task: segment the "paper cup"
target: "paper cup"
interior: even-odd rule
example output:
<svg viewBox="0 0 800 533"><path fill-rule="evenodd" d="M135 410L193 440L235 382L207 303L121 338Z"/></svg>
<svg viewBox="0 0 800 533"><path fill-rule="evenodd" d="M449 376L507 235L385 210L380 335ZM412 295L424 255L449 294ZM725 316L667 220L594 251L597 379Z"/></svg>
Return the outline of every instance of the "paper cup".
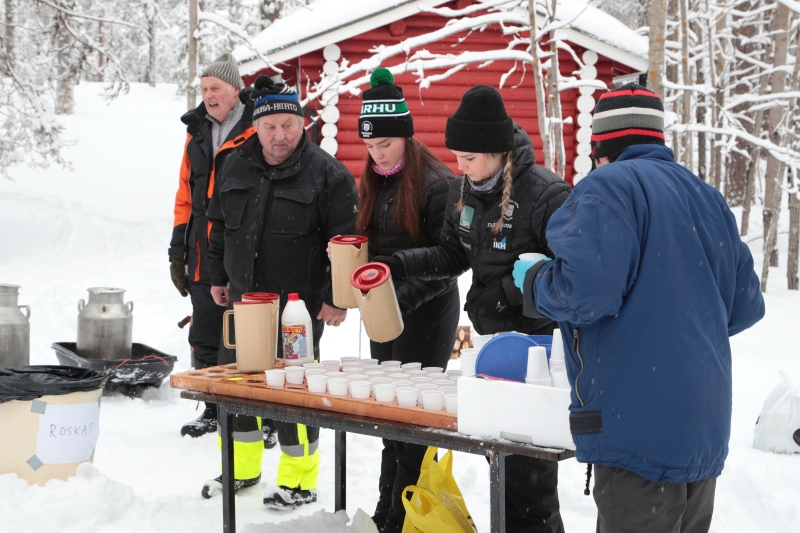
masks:
<svg viewBox="0 0 800 533"><path fill-rule="evenodd" d="M415 386L418 390L418 403L421 404L423 403L422 393L426 391L438 391L438 387L430 383L424 383L420 384L415 384Z"/></svg>
<svg viewBox="0 0 800 533"><path fill-rule="evenodd" d="M527 379L526 377L525 383L531 385L544 386L548 387L552 387L552 382L550 378L545 379L541 380L537 380Z"/></svg>
<svg viewBox="0 0 800 533"><path fill-rule="evenodd" d="M407 379L403 380L392 380L392 381L395 385L397 388L404 387L413 387L415 386L414 382L411 381Z"/></svg>
<svg viewBox="0 0 800 533"><path fill-rule="evenodd" d="M451 379L456 378L460 376L462 372L460 369L450 369L445 372Z"/></svg>
<svg viewBox="0 0 800 533"><path fill-rule="evenodd" d="M403 372L405 373L412 377L417 377L421 376L425 377L427 376L427 372L418 369L414 370L408 369Z"/></svg>
<svg viewBox="0 0 800 533"><path fill-rule="evenodd" d="M438 379L431 382L435 385L440 388L443 387L451 387L453 384L452 380L448 379Z"/></svg>
<svg viewBox="0 0 800 533"><path fill-rule="evenodd" d="M326 371L325 374L329 379L334 378L345 378L346 374L342 372L336 371Z"/></svg>
<svg viewBox="0 0 800 533"><path fill-rule="evenodd" d="M417 362L412 362L403 364L399 365L405 370L420 370L421 368L421 363Z"/></svg>
<svg viewBox="0 0 800 533"><path fill-rule="evenodd" d="M543 346L533 346L528 349L527 370L526 379L533 380L540 380L549 379L549 371L546 350Z"/></svg>
<svg viewBox="0 0 800 533"><path fill-rule="evenodd" d="M348 356L346 357L341 357L340 360L343 365L347 363L351 363L354 362L358 364L360 364L361 359L358 357Z"/></svg>
<svg viewBox="0 0 800 533"><path fill-rule="evenodd" d="M426 376L413 376L409 378L409 380L415 383L432 383L434 379Z"/></svg>
<svg viewBox="0 0 800 533"><path fill-rule="evenodd" d="M396 381L399 380L406 380L410 379L411 376L409 374L402 372L392 372L386 374L386 377L390 377L392 379Z"/></svg>
<svg viewBox="0 0 800 533"><path fill-rule="evenodd" d="M372 384L371 393L375 394L374 384L386 384L393 383L391 379L390 378L380 377L372 377L368 379Z"/></svg>
<svg viewBox="0 0 800 533"><path fill-rule="evenodd" d="M413 407L417 405L418 393L418 389L415 387L397 387L396 390L397 401L399 406Z"/></svg>
<svg viewBox="0 0 800 533"><path fill-rule="evenodd" d="M429 374L432 373L438 373L440 374L444 372L444 368L440 367L423 367L422 370Z"/></svg>
<svg viewBox="0 0 800 533"><path fill-rule="evenodd" d="M472 349L480 350L492 337L492 335L477 335L473 337L472 336L471 340L473 347ZM464 351L462 350L462 356Z"/></svg>
<svg viewBox="0 0 800 533"><path fill-rule="evenodd" d="M370 377L382 377L386 375L386 372L385 372L381 370L365 370L361 373Z"/></svg>
<svg viewBox="0 0 800 533"><path fill-rule="evenodd" d="M292 366L290 367L286 367L285 372L285 378L287 383L292 384L301 384L304 382L305 368L296 366Z"/></svg>
<svg viewBox="0 0 800 533"><path fill-rule="evenodd" d="M379 366L386 367L399 367L402 365L401 361L393 360L388 360L380 363Z"/></svg>
<svg viewBox="0 0 800 533"><path fill-rule="evenodd" d="M346 396L348 393L348 387L349 381L345 378L340 378L337 377L333 378L329 378L327 381L327 385L328 393L333 396Z"/></svg>
<svg viewBox="0 0 800 533"><path fill-rule="evenodd" d="M551 365L555 362L564 362L565 358L565 354L563 340L560 329L556 328L553 334L553 339L551 349L550 361Z"/></svg>
<svg viewBox="0 0 800 533"><path fill-rule="evenodd" d="M553 386L559 388L570 389L570 383L567 374L566 369L561 370L551 370L551 375Z"/></svg>
<svg viewBox="0 0 800 533"><path fill-rule="evenodd" d="M327 389L327 377L323 374L312 374L310 375L306 374L306 380L308 387L309 392L318 393L325 393Z"/></svg>
<svg viewBox="0 0 800 533"><path fill-rule="evenodd" d="M375 393L375 397L377 402L384 403L389 403L394 401L395 395L395 385L392 383L374 383L373 386Z"/></svg>
<svg viewBox="0 0 800 533"><path fill-rule="evenodd" d="M356 365L354 366L343 366L342 368L342 372L346 374L358 374L362 373L362 370L360 366Z"/></svg>
<svg viewBox="0 0 800 533"><path fill-rule="evenodd" d="M273 387L283 387L285 379L286 371L282 369L272 369L265 371L267 385Z"/></svg>
<svg viewBox="0 0 800 533"><path fill-rule="evenodd" d="M444 399L446 411L451 414L457 414L457 407L458 403L457 398L457 394L445 394Z"/></svg>
<svg viewBox="0 0 800 533"><path fill-rule="evenodd" d="M340 369L340 364L339 360L325 360L327 361L322 361L321 363L326 370L330 372L338 372Z"/></svg>
<svg viewBox="0 0 800 533"><path fill-rule="evenodd" d="M360 380L356 381L349 381L350 395L355 399L367 399L370 397L372 384L370 381Z"/></svg>
<svg viewBox="0 0 800 533"><path fill-rule="evenodd" d="M308 369L304 369L305 376L314 375L324 375L328 372L323 368L310 368Z"/></svg>
<svg viewBox="0 0 800 533"><path fill-rule="evenodd" d="M442 387L438 388L438 390L446 394L456 394L457 392L457 387L455 386L451 386L449 387Z"/></svg>
<svg viewBox="0 0 800 533"><path fill-rule="evenodd" d="M321 363L312 362L314 363L306 363L302 365L305 369L312 368L324 368L324 365Z"/></svg>
<svg viewBox="0 0 800 533"><path fill-rule="evenodd" d="M424 410L439 410L443 409L444 405L444 393L437 390L422 390L423 404Z"/></svg>

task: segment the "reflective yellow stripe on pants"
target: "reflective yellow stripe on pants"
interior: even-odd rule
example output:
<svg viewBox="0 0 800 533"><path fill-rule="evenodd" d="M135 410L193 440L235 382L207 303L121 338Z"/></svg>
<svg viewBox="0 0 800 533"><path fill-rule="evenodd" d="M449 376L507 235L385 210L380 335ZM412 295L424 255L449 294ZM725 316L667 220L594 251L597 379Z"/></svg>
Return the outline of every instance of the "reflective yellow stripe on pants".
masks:
<svg viewBox="0 0 800 533"><path fill-rule="evenodd" d="M278 431L278 439L281 446L282 454L279 462L277 480L277 485L292 488L299 488L303 490L311 490L317 488L320 460L318 448L319 442L319 428L310 427L300 424L294 424L275 421L275 425Z"/></svg>
<svg viewBox="0 0 800 533"><path fill-rule="evenodd" d="M261 474L262 462L264 447L261 418L241 415L235 415L233 426L234 450L234 478L243 480L256 478ZM218 446L221 450L221 439L218 425L217 440Z"/></svg>

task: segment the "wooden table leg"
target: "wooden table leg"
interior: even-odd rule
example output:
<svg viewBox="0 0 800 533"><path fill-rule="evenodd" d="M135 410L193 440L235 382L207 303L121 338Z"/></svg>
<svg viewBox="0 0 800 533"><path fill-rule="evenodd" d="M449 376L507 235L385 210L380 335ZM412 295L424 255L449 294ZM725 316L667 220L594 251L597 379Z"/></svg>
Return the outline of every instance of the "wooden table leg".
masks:
<svg viewBox="0 0 800 533"><path fill-rule="evenodd" d="M335 430L335 511L346 510L346 431Z"/></svg>
<svg viewBox="0 0 800 533"><path fill-rule="evenodd" d="M505 516L505 459L507 454L503 452L489 452L490 466L490 505L491 533L505 533L505 527L506 523Z"/></svg>
<svg viewBox="0 0 800 533"><path fill-rule="evenodd" d="M218 417L220 427L222 463L222 474L221 478L222 484L223 522L223 532L228 533L236 533L235 506L233 431L233 421L234 415L221 405L218 405L219 412Z"/></svg>

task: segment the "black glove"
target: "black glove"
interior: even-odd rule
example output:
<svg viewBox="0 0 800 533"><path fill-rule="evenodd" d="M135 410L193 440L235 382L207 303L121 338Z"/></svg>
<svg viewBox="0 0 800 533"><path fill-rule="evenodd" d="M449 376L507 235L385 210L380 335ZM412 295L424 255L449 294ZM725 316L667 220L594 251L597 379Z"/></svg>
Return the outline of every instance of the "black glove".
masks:
<svg viewBox="0 0 800 533"><path fill-rule="evenodd" d="M393 278L399 280L403 279L404 275L404 269L402 261L401 261L393 256L376 256L372 258L372 262L378 262L387 265L390 269Z"/></svg>
<svg viewBox="0 0 800 533"><path fill-rule="evenodd" d="M480 288L473 286L468 293L466 300L465 307L469 314L471 312L477 316L501 318L507 317L513 313L515 307L508 299L502 287L502 283L498 283L489 287Z"/></svg>
<svg viewBox="0 0 800 533"><path fill-rule="evenodd" d="M170 272L172 281L175 286L183 297L188 296L190 291L188 275L186 273L186 262L183 260L177 259L170 261Z"/></svg>

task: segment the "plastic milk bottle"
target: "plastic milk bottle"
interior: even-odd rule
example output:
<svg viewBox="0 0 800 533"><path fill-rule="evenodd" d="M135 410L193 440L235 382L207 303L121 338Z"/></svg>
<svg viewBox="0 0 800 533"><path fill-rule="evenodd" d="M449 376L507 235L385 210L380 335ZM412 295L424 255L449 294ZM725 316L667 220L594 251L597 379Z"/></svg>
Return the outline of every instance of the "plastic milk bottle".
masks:
<svg viewBox="0 0 800 533"><path fill-rule="evenodd" d="M281 317L283 356L287 366L297 366L314 361L313 331L311 318L304 303L296 292L288 294L288 300Z"/></svg>

